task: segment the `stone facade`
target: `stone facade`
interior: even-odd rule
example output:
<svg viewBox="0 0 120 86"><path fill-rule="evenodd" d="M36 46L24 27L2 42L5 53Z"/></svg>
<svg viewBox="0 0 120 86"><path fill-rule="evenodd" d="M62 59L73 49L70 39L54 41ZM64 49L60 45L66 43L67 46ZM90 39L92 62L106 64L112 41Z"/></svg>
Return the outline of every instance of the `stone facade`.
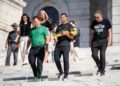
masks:
<svg viewBox="0 0 120 86"><path fill-rule="evenodd" d="M89 7L89 0L23 0L28 3L27 4L27 5L25 9L24 8L24 12L28 14L31 17L38 14L40 10L44 8L45 7L50 6L55 8L59 12L59 16L62 12L66 12L68 15L70 19L70 20L74 20L79 28L80 28L81 32L80 43L81 41L81 47L87 47L89 42L89 20L90 16ZM60 23L60 20L59 21Z"/></svg>
<svg viewBox="0 0 120 86"><path fill-rule="evenodd" d="M93 16L94 12L98 9L102 10L104 17L108 18L111 21L112 25L113 33L112 37L113 37L112 41L112 45L119 45L120 43L120 37L119 39L120 33L120 29L119 31L120 25L120 10L119 12L120 6L120 0L23 0L0 0L0 34L0 38L2 42L0 44L0 48L1 48L5 47L3 45L5 42L7 35L8 31L10 31L10 25L14 22L15 22L19 23L20 19L20 17L22 14L22 10L24 10L24 13L27 13L31 18L39 13L40 10L44 8L49 6L55 8L58 12L59 16L62 12L66 12L68 15L70 19L70 20L74 20L79 28L81 32L80 41L81 44L79 45L82 47L88 47L89 45L89 27L91 22L94 18ZM24 9L22 8L26 5L26 6ZM59 22L60 24L60 20L59 18ZM27 3L27 6L26 4Z"/></svg>
<svg viewBox="0 0 120 86"><path fill-rule="evenodd" d="M25 7L26 3L22 0L0 0L0 41L1 39L0 46L0 50L4 48L6 37L7 39L8 32L11 30L10 27L11 29L10 25L14 22L19 23L20 19L21 16L23 11L23 7Z"/></svg>
<svg viewBox="0 0 120 86"><path fill-rule="evenodd" d="M45 7L50 6L56 8L59 13L59 16L62 12L66 12L69 16L70 20L74 20L79 28L80 28L81 32L80 41L81 44L79 45L82 47L88 47L89 45L89 27L91 22L94 18L93 14L94 14L95 11L99 9L100 10L102 10L104 17L109 19L112 24L113 33L112 38L113 38L112 41L112 45L119 45L120 43L120 38L117 37L120 35L120 29L119 31L120 25L120 10L119 12L120 6L120 0L23 0L28 3L27 4L26 9L25 7L24 12L29 14L30 16L31 17L38 14L40 10L44 8Z"/></svg>
<svg viewBox="0 0 120 86"><path fill-rule="evenodd" d="M119 12L120 6L120 0L113 0L112 5L113 6L112 9L112 17L113 31L113 45L118 45L119 47L120 43L120 10Z"/></svg>
<svg viewBox="0 0 120 86"><path fill-rule="evenodd" d="M75 21L77 26L78 26L80 30L80 35L81 33L80 38L80 46L83 47L87 47L89 42L89 34L88 36L89 32L89 23L90 13L89 6L90 8L89 4L89 0L66 0L68 5L69 12L69 16L70 20L74 20Z"/></svg>

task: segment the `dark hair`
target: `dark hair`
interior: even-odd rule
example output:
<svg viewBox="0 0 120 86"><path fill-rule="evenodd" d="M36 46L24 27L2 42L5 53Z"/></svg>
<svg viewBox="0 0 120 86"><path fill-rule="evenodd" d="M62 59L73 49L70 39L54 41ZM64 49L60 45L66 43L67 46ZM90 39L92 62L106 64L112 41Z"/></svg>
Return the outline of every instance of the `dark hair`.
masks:
<svg viewBox="0 0 120 86"><path fill-rule="evenodd" d="M25 13L21 16L20 25L23 24L24 24L23 17L24 16L28 17L27 18L28 25L31 24L29 16Z"/></svg>
<svg viewBox="0 0 120 86"><path fill-rule="evenodd" d="M32 20L33 18L33 20L37 18L39 20L40 22L40 20L39 16L33 16Z"/></svg>
<svg viewBox="0 0 120 86"><path fill-rule="evenodd" d="M61 13L61 16L63 16L63 15L67 17L69 16L65 13Z"/></svg>

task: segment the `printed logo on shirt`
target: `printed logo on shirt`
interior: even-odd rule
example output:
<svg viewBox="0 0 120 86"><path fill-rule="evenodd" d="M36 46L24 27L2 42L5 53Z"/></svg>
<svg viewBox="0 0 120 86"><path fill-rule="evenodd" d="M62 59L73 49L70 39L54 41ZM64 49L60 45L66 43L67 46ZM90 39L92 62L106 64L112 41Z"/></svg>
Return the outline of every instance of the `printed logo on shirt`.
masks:
<svg viewBox="0 0 120 86"><path fill-rule="evenodd" d="M95 32L97 32L99 34L104 31L105 25L99 24L98 24L94 26Z"/></svg>

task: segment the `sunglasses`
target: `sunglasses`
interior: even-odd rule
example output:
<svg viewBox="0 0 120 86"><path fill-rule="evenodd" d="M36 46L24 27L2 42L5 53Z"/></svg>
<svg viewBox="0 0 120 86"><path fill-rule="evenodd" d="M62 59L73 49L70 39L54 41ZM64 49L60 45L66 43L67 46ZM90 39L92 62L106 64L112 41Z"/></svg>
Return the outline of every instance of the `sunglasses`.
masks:
<svg viewBox="0 0 120 86"><path fill-rule="evenodd" d="M99 19L101 17L96 17L94 18Z"/></svg>

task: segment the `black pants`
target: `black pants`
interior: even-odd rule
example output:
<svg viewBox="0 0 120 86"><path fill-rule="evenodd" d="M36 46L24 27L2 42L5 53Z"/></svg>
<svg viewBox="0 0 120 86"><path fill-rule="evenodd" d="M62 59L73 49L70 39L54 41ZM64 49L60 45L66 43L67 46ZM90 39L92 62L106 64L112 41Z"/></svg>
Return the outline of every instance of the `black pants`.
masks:
<svg viewBox="0 0 120 86"><path fill-rule="evenodd" d="M93 41L91 47L92 52L92 56L98 68L101 72L105 72L105 65L106 63L105 56L107 45L107 40L105 39L100 39L102 40ZM100 57L99 59L98 52L99 50L100 52Z"/></svg>
<svg viewBox="0 0 120 86"><path fill-rule="evenodd" d="M28 57L29 62L31 66L33 73L35 77L41 78L42 68L43 70L43 62L45 54L45 52L44 47L31 47Z"/></svg>
<svg viewBox="0 0 120 86"><path fill-rule="evenodd" d="M14 63L12 64L16 65L17 64L18 54L18 48L16 44L14 43L8 45L7 55L5 63L5 65L10 65L10 58L12 53L13 53L14 61Z"/></svg>
<svg viewBox="0 0 120 86"><path fill-rule="evenodd" d="M69 68L69 55L70 47L69 46L65 46L63 47L57 47L55 48L54 57L55 62L58 69L60 73L63 73L62 67L60 61L61 55L63 55L64 67L64 76L68 76Z"/></svg>

